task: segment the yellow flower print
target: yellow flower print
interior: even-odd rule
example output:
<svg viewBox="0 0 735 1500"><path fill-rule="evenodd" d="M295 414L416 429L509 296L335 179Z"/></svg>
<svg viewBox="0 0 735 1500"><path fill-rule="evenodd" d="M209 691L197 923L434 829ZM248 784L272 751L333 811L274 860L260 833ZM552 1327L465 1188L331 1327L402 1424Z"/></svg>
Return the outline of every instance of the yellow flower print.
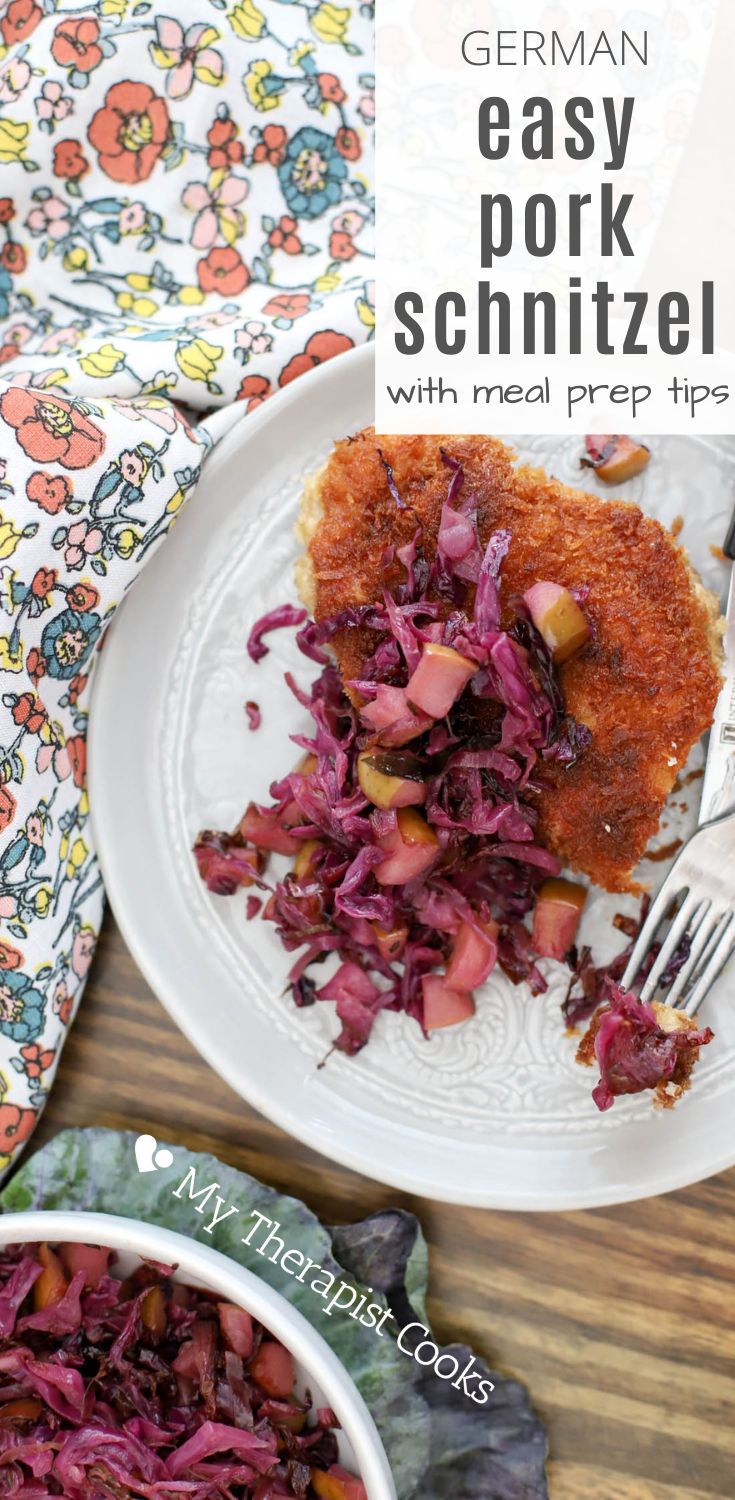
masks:
<svg viewBox="0 0 735 1500"><path fill-rule="evenodd" d="M109 17L120 20L125 18L128 8L129 0L101 0L100 7L100 14L104 17Z"/></svg>
<svg viewBox="0 0 735 1500"><path fill-rule="evenodd" d="M314 53L315 49L314 44L304 40L300 40L292 49L289 54L289 63L291 66L298 67L304 59Z"/></svg>
<svg viewBox="0 0 735 1500"><path fill-rule="evenodd" d="M86 819L89 813L89 801L87 792L85 788L81 794L77 810L79 820L82 821Z"/></svg>
<svg viewBox="0 0 735 1500"><path fill-rule="evenodd" d="M81 868L85 861L89 853L88 847L82 838L78 837L74 842L71 848L69 858L69 865L73 870Z"/></svg>
<svg viewBox="0 0 735 1500"><path fill-rule="evenodd" d="M101 379L108 378L123 368L125 364L125 353L110 343L105 343L90 354L80 357L79 362L80 367L85 374Z"/></svg>
<svg viewBox="0 0 735 1500"><path fill-rule="evenodd" d="M376 318L375 309L365 298L359 298L356 304L358 315L364 326L370 329L375 328Z"/></svg>
<svg viewBox="0 0 735 1500"><path fill-rule="evenodd" d="M167 503L166 508L166 512L170 514L176 514L186 498L186 491L179 486L173 494Z"/></svg>
<svg viewBox="0 0 735 1500"><path fill-rule="evenodd" d="M116 303L122 310L132 312L136 317L145 318L152 316L158 310L158 306L154 300L148 297L141 296L135 297L132 292L119 292L116 297Z"/></svg>
<svg viewBox="0 0 735 1500"><path fill-rule="evenodd" d="M215 346L198 337L191 344L180 346L176 352L176 361L182 373L190 379L204 382L209 387L218 363L224 352L223 346Z"/></svg>
<svg viewBox="0 0 735 1500"><path fill-rule="evenodd" d="M263 35L266 29L265 17L252 0L239 0L232 10L228 12L229 23L236 35L246 40L257 40Z"/></svg>
<svg viewBox="0 0 735 1500"><path fill-rule="evenodd" d="M20 541L27 535L33 536L37 527L30 531L16 529L12 522L4 519L0 513L0 559L6 559L13 555Z"/></svg>
<svg viewBox="0 0 735 1500"><path fill-rule="evenodd" d="M72 844L70 849L66 866L66 876L69 880L73 880L85 862L89 854L89 850L83 838L77 837Z"/></svg>
<svg viewBox="0 0 735 1500"><path fill-rule="evenodd" d="M33 906L38 917L46 917L50 907L52 898L52 892L49 887L41 886L35 892L33 898Z"/></svg>
<svg viewBox="0 0 735 1500"><path fill-rule="evenodd" d="M131 557L135 549L139 544L141 540L141 535L133 529L128 527L122 530L119 534L116 541L115 548L118 556L124 559Z"/></svg>
<svg viewBox="0 0 735 1500"><path fill-rule="evenodd" d="M177 295L178 302L184 305L200 305L204 300L204 294L198 286L194 285L184 285L179 288Z"/></svg>
<svg viewBox="0 0 735 1500"><path fill-rule="evenodd" d="M314 284L314 290L320 293L324 292L328 293L334 291L340 284L341 279L339 273L328 272L317 278Z"/></svg>
<svg viewBox="0 0 735 1500"><path fill-rule="evenodd" d="M68 271L86 271L90 263L90 259L88 251L83 247L74 247L66 252L63 257L63 267Z"/></svg>
<svg viewBox="0 0 735 1500"><path fill-rule="evenodd" d="M9 164L14 162L25 163L25 151L31 124L27 122L20 122L2 118L0 122L0 163Z"/></svg>
<svg viewBox="0 0 735 1500"><path fill-rule="evenodd" d="M284 93L275 91L280 81L276 74L272 83L268 81L274 73L273 65L265 59L259 59L251 64L243 79L245 90L252 105L261 113L281 106Z"/></svg>
<svg viewBox="0 0 735 1500"><path fill-rule="evenodd" d="M12 650L9 638L0 636L0 669L17 673L21 672L24 666L23 647L19 644Z"/></svg>
<svg viewBox="0 0 735 1500"><path fill-rule="evenodd" d="M327 0L322 0L310 17L310 25L319 40L325 43L343 43L346 37L351 12L349 8L340 7Z"/></svg>

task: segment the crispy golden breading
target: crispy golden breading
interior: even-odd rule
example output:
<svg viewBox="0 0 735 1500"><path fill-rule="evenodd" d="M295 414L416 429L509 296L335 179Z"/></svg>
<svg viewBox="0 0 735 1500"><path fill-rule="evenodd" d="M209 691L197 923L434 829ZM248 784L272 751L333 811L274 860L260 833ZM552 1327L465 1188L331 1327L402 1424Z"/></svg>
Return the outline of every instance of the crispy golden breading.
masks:
<svg viewBox="0 0 735 1500"><path fill-rule="evenodd" d="M337 444L324 470L307 489L300 528L308 549L299 569L299 587L317 620L350 606L381 598L381 562L386 546L410 541L419 515L429 538L435 539L450 476L439 455L442 446L465 466L464 493L476 496L481 541L502 526L513 535L502 573L501 602L541 579L589 590L584 606L593 639L559 670L568 711L592 730L594 740L574 767L545 766L549 786L539 794L540 840L568 863L608 890L637 890L631 874L657 828L662 806L692 747L711 722L720 684L720 631L717 601L702 588L682 549L659 523L643 514L635 504L591 495L559 485L539 470L513 468L513 454L498 440L482 437L388 437L380 440L381 452L393 468L399 493L411 510L399 511L388 487L374 432L370 429ZM355 678L375 642L367 631L349 630L334 641L343 679ZM397 564L396 581L406 575Z"/></svg>

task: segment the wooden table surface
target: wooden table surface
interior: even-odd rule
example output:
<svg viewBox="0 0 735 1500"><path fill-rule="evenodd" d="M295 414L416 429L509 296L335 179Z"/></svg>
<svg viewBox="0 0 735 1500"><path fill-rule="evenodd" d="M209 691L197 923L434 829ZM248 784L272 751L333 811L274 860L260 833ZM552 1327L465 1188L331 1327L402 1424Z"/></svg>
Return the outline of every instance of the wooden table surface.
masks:
<svg viewBox="0 0 735 1500"><path fill-rule="evenodd" d="M524 1380L550 1432L552 1500L735 1500L735 1171L674 1195L613 1209L553 1215L509 1214L458 1208L404 1196L324 1160L262 1119L219 1079L184 1039L147 986L108 915L83 1005L64 1054L54 1089L36 1137L37 1145L65 1126L97 1125L151 1132L196 1150L209 1150L282 1190L297 1192L326 1222L347 1222L386 1205L400 1204L418 1214L431 1248L431 1319L440 1337L470 1341L497 1366Z"/></svg>

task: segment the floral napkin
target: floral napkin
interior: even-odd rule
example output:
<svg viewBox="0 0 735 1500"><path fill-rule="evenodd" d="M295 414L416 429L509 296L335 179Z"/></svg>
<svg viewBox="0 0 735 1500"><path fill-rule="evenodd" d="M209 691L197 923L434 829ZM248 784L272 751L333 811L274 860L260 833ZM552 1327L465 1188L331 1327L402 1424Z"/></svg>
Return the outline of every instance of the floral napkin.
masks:
<svg viewBox="0 0 735 1500"><path fill-rule="evenodd" d="M103 899L85 791L86 727L94 656L117 605L193 493L222 416L209 427L200 414L231 403L238 414L251 410L299 375L372 335L372 4L282 0L98 0L69 6L58 0L0 0L0 878L0 1168L27 1140L42 1109L94 952Z"/></svg>

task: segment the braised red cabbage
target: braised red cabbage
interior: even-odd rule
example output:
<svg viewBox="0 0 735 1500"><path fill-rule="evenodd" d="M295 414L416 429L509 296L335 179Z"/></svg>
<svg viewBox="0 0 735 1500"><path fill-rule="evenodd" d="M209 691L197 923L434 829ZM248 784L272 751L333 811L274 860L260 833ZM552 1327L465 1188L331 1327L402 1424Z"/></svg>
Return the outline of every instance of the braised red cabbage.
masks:
<svg viewBox="0 0 735 1500"><path fill-rule="evenodd" d="M689 1075L701 1047L712 1041L713 1033L708 1027L664 1030L652 1005L644 1003L618 985L610 984L606 1002L595 1014L592 1025L580 1048L580 1061L592 1063L592 1050L601 1076L592 1096L601 1112L611 1107L616 1097L648 1090L656 1091L660 1104L673 1103L678 1094L688 1086Z"/></svg>
<svg viewBox="0 0 735 1500"><path fill-rule="evenodd" d="M463 465L443 451L450 477L433 556L426 551L420 516L411 544L385 554L386 579L400 561L406 578L385 588L382 598L315 623L290 605L271 612L251 630L248 649L255 660L264 654L263 633L288 622L301 624L296 640L302 653L323 668L307 694L288 676L288 683L313 720L310 734L291 736L309 759L271 787L272 805L254 810L236 835L201 835L195 847L202 879L219 895L254 880L269 893L263 915L275 923L285 948L298 955L290 974L295 1003L302 1006L324 998L336 1002L341 1028L335 1047L352 1054L365 1045L380 1010L403 1010L423 1024L422 978L447 964L453 931L437 922L436 911L450 909L472 924L499 923L498 961L514 981L527 980L537 994L545 988L525 923L543 879L558 872L560 862L536 840L537 813L529 794L546 757L571 764L589 744L590 733L567 715L554 664L522 601L509 601L501 624L500 578L511 535L499 530L481 548L474 497L465 493ZM357 756L370 743L401 745L407 738L427 781L423 813L439 847L429 869L399 885L380 884L374 872L385 856L379 842L396 814L376 812L360 787ZM427 646L451 648L477 668L444 720L417 717L404 691ZM278 823L299 850L291 872L271 882L243 868L238 838L257 839L257 815ZM326 648L335 636L359 628L373 642L358 683L346 685L364 704L365 715L354 705ZM306 971L334 952L341 962L336 976L318 989ZM399 959L388 959L382 932L405 931ZM405 509L392 467L384 460L387 484L398 508Z"/></svg>
<svg viewBox="0 0 735 1500"><path fill-rule="evenodd" d="M172 1268L146 1262L124 1281L109 1273L115 1253L73 1243L54 1247L32 1244L7 1247L0 1255L0 1492L27 1500L62 1495L68 1500L121 1500L124 1495L161 1500L312 1500L314 1475L337 1463L336 1418L329 1408L313 1410L309 1399L296 1398L292 1355L243 1309L172 1280Z"/></svg>

